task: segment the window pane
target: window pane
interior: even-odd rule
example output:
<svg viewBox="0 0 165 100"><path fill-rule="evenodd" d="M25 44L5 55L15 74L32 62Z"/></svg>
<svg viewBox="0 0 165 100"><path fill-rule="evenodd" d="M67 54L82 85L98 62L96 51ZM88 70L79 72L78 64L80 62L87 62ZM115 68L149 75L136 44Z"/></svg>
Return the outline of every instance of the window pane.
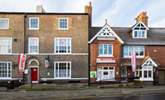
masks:
<svg viewBox="0 0 165 100"><path fill-rule="evenodd" d="M38 24L39 26L39 22L38 18L29 18L30 23L29 21L29 27L32 28L39 28Z"/></svg>
<svg viewBox="0 0 165 100"><path fill-rule="evenodd" d="M56 47L55 50L56 48L55 52L58 53L71 53L71 39L69 38L56 38L55 41L56 39L55 43L56 41L55 45Z"/></svg>
<svg viewBox="0 0 165 100"><path fill-rule="evenodd" d="M128 57L126 56L131 57L132 52L135 51L137 57L143 57L144 55L144 46L124 46L124 52L123 50L124 54L124 57Z"/></svg>
<svg viewBox="0 0 165 100"><path fill-rule="evenodd" d="M147 78L147 71L144 71L144 78Z"/></svg>
<svg viewBox="0 0 165 100"><path fill-rule="evenodd" d="M108 75L108 72L106 71L102 73L104 74L102 75Z"/></svg>
<svg viewBox="0 0 165 100"><path fill-rule="evenodd" d="M11 53L12 52L11 47L12 49L12 45L11 42L12 44L12 39L10 38L0 38L0 53Z"/></svg>
<svg viewBox="0 0 165 100"><path fill-rule="evenodd" d="M70 63L66 62L59 62L58 64L58 62L54 65L56 65L55 68L55 78L70 78L71 74L70 76L71 70L71 68Z"/></svg>
<svg viewBox="0 0 165 100"><path fill-rule="evenodd" d="M108 51L109 55L112 55L112 46L110 45L108 45L108 47L109 53Z"/></svg>
<svg viewBox="0 0 165 100"><path fill-rule="evenodd" d="M68 25L68 20L64 18L63 18L59 20L59 25L60 23L59 27L63 29L64 29L68 28L67 23Z"/></svg>
<svg viewBox="0 0 165 100"><path fill-rule="evenodd" d="M7 29L9 27L9 23L7 19L0 19L0 28L5 29Z"/></svg>
<svg viewBox="0 0 165 100"><path fill-rule="evenodd" d="M111 56L112 54L112 45L110 44L100 44L99 47L99 55L107 56Z"/></svg>
<svg viewBox="0 0 165 100"><path fill-rule="evenodd" d="M39 43L38 38L29 38L29 53L38 53L39 49L39 44L38 46Z"/></svg>
<svg viewBox="0 0 165 100"><path fill-rule="evenodd" d="M138 29L134 30L134 37L137 38L144 38L145 36L145 31L147 30L143 30L139 29L137 30Z"/></svg>
<svg viewBox="0 0 165 100"><path fill-rule="evenodd" d="M103 45L99 45L99 55L103 55Z"/></svg>
<svg viewBox="0 0 165 100"><path fill-rule="evenodd" d="M0 78L11 78L11 64L8 64L11 62L0 62Z"/></svg>
<svg viewBox="0 0 165 100"><path fill-rule="evenodd" d="M151 78L152 76L152 71L148 71L148 78Z"/></svg>
<svg viewBox="0 0 165 100"><path fill-rule="evenodd" d="M137 37L137 31L134 32L134 37Z"/></svg>

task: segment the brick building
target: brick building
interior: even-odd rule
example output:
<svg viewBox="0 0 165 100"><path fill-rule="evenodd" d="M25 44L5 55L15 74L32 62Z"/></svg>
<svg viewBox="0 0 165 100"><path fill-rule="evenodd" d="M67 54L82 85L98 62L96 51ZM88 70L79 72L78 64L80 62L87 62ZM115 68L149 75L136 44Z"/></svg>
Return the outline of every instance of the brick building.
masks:
<svg viewBox="0 0 165 100"><path fill-rule="evenodd" d="M54 81L62 82L66 81L67 82L71 81L82 82L86 82L88 79L88 34L90 19L91 5L87 5L89 6L85 6L85 13L50 13L46 12L41 6L37 6L37 12L0 12L0 83L17 81L21 82L24 78L24 82L28 82L32 81L32 83L45 82L56 82ZM19 73L18 64L18 56L21 52L26 55L26 62L24 74Z"/></svg>
<svg viewBox="0 0 165 100"><path fill-rule="evenodd" d="M153 82L161 84L165 84L165 65L164 61L165 57L164 53L165 47L165 28L157 28L149 27L148 24L148 17L146 12L142 12L137 16L135 25L131 27L112 27L107 23L102 27L91 27L89 36L90 52L90 70L91 77L90 79L91 83L106 82L126 82L132 79L133 78L138 81L142 81L146 83L151 83ZM132 66L131 62L132 52L135 52L136 56L136 70L133 74L131 65Z"/></svg>
<svg viewBox="0 0 165 100"><path fill-rule="evenodd" d="M90 83L105 82L127 82L131 80L134 75L135 80L139 81L150 82L156 82L160 84L165 84L165 61L164 63L165 54L163 53L165 49L165 28L153 28L148 26L148 17L145 11L139 14L136 19L136 23L131 27L112 27L106 22L103 27L95 27L91 26L92 20L92 8L91 3L84 7L85 13L50 13L46 12L41 6L37 6L36 12L0 12L0 83L5 83L18 82L22 83L22 81L28 83L32 81L32 83L47 82L87 82L89 76L88 73L90 68ZM21 53L26 55L25 69L23 74L19 72L18 57ZM132 73L131 60L132 52L135 52L136 56L136 72Z"/></svg>

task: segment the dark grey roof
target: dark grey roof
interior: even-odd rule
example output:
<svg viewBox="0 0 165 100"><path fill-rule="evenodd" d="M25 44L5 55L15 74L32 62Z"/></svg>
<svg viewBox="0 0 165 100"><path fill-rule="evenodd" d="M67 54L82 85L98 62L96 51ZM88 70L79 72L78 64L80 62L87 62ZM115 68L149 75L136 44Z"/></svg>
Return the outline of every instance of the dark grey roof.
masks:
<svg viewBox="0 0 165 100"><path fill-rule="evenodd" d="M111 27L113 31L115 31L118 35L124 42L124 44L131 45L165 45L165 28L149 28L148 32L147 33L147 39L136 39L131 37L131 33L132 31L131 27ZM102 28L100 27L93 27L90 29L90 33L89 38L90 39Z"/></svg>

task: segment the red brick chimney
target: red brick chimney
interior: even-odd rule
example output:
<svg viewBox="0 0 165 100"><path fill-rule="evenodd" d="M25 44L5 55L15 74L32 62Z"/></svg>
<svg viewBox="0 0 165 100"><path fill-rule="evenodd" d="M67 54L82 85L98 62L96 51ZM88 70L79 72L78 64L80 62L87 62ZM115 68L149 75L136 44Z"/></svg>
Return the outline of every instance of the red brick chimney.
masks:
<svg viewBox="0 0 165 100"><path fill-rule="evenodd" d="M136 18L136 22L138 23L139 22L143 22L147 27L148 25L148 19L147 12L144 11L140 13Z"/></svg>

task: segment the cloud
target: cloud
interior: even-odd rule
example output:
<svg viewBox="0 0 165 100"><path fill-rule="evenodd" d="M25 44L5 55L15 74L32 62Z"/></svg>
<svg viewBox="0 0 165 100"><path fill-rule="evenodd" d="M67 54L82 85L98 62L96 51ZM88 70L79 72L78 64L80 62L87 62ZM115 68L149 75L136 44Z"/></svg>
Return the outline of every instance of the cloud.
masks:
<svg viewBox="0 0 165 100"><path fill-rule="evenodd" d="M132 22L134 18L132 19L131 19L133 16L132 12L138 8L136 7L140 7L138 6L144 2L141 0L137 0L139 1L133 2L131 4L131 0L115 0L115 2L111 3L111 6L107 6L107 9L103 10L100 14L101 15L94 20L97 20L96 22L94 21L94 25L100 25L100 22L103 26L104 22L105 24L104 19L108 19L109 22L111 26L127 26L131 23L129 21L131 20ZM99 6L98 4L97 6Z"/></svg>
<svg viewBox="0 0 165 100"><path fill-rule="evenodd" d="M161 0L135 0L137 1L129 0L0 0L0 11L2 12L6 11L11 12L21 11L26 12L34 12L35 10L36 5L41 4L42 4L46 11L51 12L84 12L84 6L90 1L92 1L93 9L93 25L96 26L103 26L105 22L105 19L107 19L111 26L131 26L135 23L134 19L137 15L139 13L142 11L148 11L149 19L149 25L152 26L157 26L162 25L160 26L165 26L165 21L164 23L165 17L164 11L165 7L165 1Z"/></svg>

